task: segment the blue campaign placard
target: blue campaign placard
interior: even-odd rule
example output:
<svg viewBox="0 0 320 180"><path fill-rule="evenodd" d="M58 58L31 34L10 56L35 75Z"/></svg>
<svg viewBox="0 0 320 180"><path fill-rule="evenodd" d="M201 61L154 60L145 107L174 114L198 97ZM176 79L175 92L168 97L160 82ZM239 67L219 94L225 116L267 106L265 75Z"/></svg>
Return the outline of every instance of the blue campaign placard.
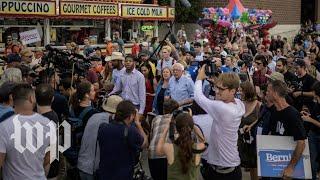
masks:
<svg viewBox="0 0 320 180"><path fill-rule="evenodd" d="M293 150L260 150L259 152L259 156L261 171L261 176L264 177L282 177L283 170L286 168L290 161L292 156ZM305 179L304 165L303 162L303 155L298 162L295 168L295 170L293 174L293 178Z"/></svg>

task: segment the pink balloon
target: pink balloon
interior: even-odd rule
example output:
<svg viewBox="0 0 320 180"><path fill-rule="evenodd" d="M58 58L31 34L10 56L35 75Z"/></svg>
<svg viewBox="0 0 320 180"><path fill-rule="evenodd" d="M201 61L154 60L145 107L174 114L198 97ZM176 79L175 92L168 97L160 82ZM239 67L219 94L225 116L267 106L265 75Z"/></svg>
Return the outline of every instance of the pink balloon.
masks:
<svg viewBox="0 0 320 180"><path fill-rule="evenodd" d="M224 8L224 14L227 15L229 14L229 9L228 8Z"/></svg>
<svg viewBox="0 0 320 180"><path fill-rule="evenodd" d="M214 14L216 12L215 8L210 8L208 9L211 14Z"/></svg>

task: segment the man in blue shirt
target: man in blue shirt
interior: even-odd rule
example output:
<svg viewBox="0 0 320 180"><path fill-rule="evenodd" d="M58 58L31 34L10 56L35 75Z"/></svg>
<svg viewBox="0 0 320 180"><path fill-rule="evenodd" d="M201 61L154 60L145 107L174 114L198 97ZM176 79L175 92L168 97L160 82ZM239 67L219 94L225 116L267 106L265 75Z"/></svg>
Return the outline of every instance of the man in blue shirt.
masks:
<svg viewBox="0 0 320 180"><path fill-rule="evenodd" d="M120 96L125 100L129 100L136 106L139 111L137 112L141 115L143 115L145 107L146 101L146 94L145 79L141 72L135 69L135 64L134 57L132 56L127 56L125 59L125 64L124 62L125 69L122 69L120 73L119 79L117 81L113 90L109 95L116 94L120 93Z"/></svg>
<svg viewBox="0 0 320 180"><path fill-rule="evenodd" d="M147 137L142 128L134 105L129 101L121 101L117 107L114 122L102 124L99 129L98 134L98 139L100 151L100 159L98 175L100 180L132 180L135 162L135 158L140 149L147 144ZM133 120L136 126L132 125Z"/></svg>
<svg viewBox="0 0 320 180"><path fill-rule="evenodd" d="M191 78L186 77L184 74L184 67L183 65L179 63L175 63L172 68L173 74L169 81L168 89L166 92L166 97L168 98L170 97L178 102L180 106L181 106L193 103L194 89L194 83Z"/></svg>

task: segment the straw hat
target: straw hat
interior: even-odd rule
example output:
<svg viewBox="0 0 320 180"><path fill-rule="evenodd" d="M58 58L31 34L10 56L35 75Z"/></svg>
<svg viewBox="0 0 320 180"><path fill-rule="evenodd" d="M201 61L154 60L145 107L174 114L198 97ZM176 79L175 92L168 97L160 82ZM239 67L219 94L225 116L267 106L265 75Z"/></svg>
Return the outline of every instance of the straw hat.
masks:
<svg viewBox="0 0 320 180"><path fill-rule="evenodd" d="M120 60L124 61L125 59L122 53L120 52L112 52L111 56L107 56L105 59L106 62L114 60Z"/></svg>
<svg viewBox="0 0 320 180"><path fill-rule="evenodd" d="M105 111L112 113L116 113L116 109L118 105L122 100L123 102L123 100L120 96L116 95L113 95L109 97L103 102L102 107Z"/></svg>

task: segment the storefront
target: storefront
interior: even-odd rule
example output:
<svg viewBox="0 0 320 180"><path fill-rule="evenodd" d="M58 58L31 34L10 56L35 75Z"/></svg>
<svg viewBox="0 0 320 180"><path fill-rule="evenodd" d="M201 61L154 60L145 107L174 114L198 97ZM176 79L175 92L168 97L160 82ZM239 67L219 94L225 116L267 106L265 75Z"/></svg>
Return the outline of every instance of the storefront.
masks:
<svg viewBox="0 0 320 180"><path fill-rule="evenodd" d="M37 43L36 42L37 46L42 46L47 43L45 38L47 35L45 29L48 28L46 23L48 23L46 19L56 16L56 1L22 1L0 0L0 47L5 47L6 37L11 35L14 41L19 41L19 33L34 29L38 29L42 41Z"/></svg>
<svg viewBox="0 0 320 180"><path fill-rule="evenodd" d="M112 32L116 30L120 31L122 37L125 41L129 41L137 37L142 37L146 35L153 36L158 36L158 25L159 21L170 21L174 19L174 9L172 8L155 5L145 4L137 4L138 0L131 0L132 4L124 3L117 3L98 1L70 1L68 0L62 1L57 0L53 1L30 1L26 0L20 1L0 0L0 47L3 47L7 36L11 35L15 40L19 40L20 36L19 33L34 29L38 29L42 41L36 43L28 44L28 46L43 46L47 44L52 43L59 45L63 45L67 42L72 41L82 45L84 37L88 37L96 44L102 44L105 37L112 37ZM142 29L143 26L154 26L150 29L146 28Z"/></svg>

